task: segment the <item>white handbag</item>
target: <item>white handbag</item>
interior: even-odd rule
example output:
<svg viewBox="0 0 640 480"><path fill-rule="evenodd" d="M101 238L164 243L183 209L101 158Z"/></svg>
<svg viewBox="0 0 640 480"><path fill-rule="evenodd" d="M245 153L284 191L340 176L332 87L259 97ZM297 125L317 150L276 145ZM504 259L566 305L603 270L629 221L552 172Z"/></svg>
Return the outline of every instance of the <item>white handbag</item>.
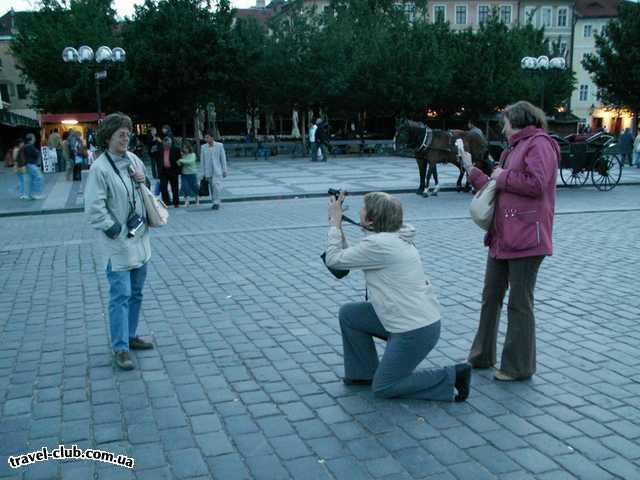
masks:
<svg viewBox="0 0 640 480"><path fill-rule="evenodd" d="M488 231L493 223L495 208L496 186L496 181L491 178L474 196L470 205L470 214L474 222L481 228L486 231Z"/></svg>
<svg viewBox="0 0 640 480"><path fill-rule="evenodd" d="M145 184L141 184L139 185L147 215L147 220L150 227L157 227L165 225L168 223L169 213L166 205L162 201L155 197Z"/></svg>

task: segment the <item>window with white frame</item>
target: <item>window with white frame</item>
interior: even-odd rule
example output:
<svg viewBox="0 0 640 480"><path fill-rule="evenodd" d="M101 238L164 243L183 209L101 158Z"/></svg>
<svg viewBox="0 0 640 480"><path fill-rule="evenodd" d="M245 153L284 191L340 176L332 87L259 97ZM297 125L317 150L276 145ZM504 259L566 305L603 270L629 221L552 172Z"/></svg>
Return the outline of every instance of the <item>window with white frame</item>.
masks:
<svg viewBox="0 0 640 480"><path fill-rule="evenodd" d="M567 42L563 40L559 42L559 52L560 56L564 56L567 51Z"/></svg>
<svg viewBox="0 0 640 480"><path fill-rule="evenodd" d="M467 21L467 7L464 5L457 5L455 11L455 23L458 25L466 25Z"/></svg>
<svg viewBox="0 0 640 480"><path fill-rule="evenodd" d="M568 23L568 8L564 7L559 7L557 13L557 26L560 27L567 27Z"/></svg>
<svg viewBox="0 0 640 480"><path fill-rule="evenodd" d="M445 22L446 20L446 6L444 5L434 5L433 8L433 21L436 22Z"/></svg>
<svg viewBox="0 0 640 480"><path fill-rule="evenodd" d="M500 20L504 23L509 25L512 21L512 6L510 5L501 5L500 8Z"/></svg>
<svg viewBox="0 0 640 480"><path fill-rule="evenodd" d="M584 25L583 34L584 37L591 37L592 35L592 25L588 24L589 25Z"/></svg>
<svg viewBox="0 0 640 480"><path fill-rule="evenodd" d="M524 18L525 24L532 24L533 26L537 26L536 17L536 15L537 7L533 6L526 6L524 9Z"/></svg>
<svg viewBox="0 0 640 480"><path fill-rule="evenodd" d="M581 84L579 88L579 100L582 101L586 101L588 100L589 86L586 84Z"/></svg>
<svg viewBox="0 0 640 480"><path fill-rule="evenodd" d="M478 24L482 24L488 21L490 12L489 6L487 5L479 5L478 10Z"/></svg>
<svg viewBox="0 0 640 480"><path fill-rule="evenodd" d="M545 27L552 27L552 8L550 7L543 7L542 10L542 25Z"/></svg>

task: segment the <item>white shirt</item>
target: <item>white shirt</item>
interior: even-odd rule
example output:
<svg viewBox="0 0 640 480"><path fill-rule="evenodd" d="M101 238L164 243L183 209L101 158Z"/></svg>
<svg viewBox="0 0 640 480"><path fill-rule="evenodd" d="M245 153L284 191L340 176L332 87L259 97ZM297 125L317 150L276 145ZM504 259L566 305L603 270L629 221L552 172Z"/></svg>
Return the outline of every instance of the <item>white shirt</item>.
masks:
<svg viewBox="0 0 640 480"><path fill-rule="evenodd" d="M315 124L311 126L309 130L309 140L311 143L315 143L316 141L316 132L318 127Z"/></svg>

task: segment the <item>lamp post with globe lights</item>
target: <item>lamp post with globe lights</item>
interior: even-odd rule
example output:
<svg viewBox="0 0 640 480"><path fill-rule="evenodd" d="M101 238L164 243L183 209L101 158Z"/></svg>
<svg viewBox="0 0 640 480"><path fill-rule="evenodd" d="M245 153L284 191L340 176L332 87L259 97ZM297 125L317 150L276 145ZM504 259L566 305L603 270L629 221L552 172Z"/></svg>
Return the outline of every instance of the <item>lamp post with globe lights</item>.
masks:
<svg viewBox="0 0 640 480"><path fill-rule="evenodd" d="M541 75L550 70L564 70L566 67L566 60L562 57L558 57L550 58L544 55L537 57L523 57L521 60L521 69L526 70L539 71ZM544 95L545 85L544 76L541 79L541 97L540 106L544 112Z"/></svg>
<svg viewBox="0 0 640 480"><path fill-rule="evenodd" d="M108 66L113 63L121 63L125 61L126 57L126 51L118 46L112 49L106 46L100 46L95 53L91 47L84 45L76 49L73 47L65 47L62 53L62 58L65 63L71 63L90 64L103 67L95 71L94 76L96 83L96 97L98 113L98 121L101 121L102 114L100 90L100 80L106 79Z"/></svg>

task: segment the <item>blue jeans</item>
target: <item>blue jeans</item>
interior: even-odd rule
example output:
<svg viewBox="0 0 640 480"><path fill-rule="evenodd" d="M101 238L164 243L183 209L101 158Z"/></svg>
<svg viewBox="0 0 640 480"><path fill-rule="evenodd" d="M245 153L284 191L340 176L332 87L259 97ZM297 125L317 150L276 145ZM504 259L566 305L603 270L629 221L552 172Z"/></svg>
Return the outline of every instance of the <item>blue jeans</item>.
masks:
<svg viewBox="0 0 640 480"><path fill-rule="evenodd" d="M316 161L317 161L318 150L319 146L318 142L312 142L310 143L311 161L315 162Z"/></svg>
<svg viewBox="0 0 640 480"><path fill-rule="evenodd" d="M19 197L21 197L25 195L25 183L24 176L25 178L25 173L17 171L16 174L18 182L17 192Z"/></svg>
<svg viewBox="0 0 640 480"><path fill-rule="evenodd" d="M345 375L347 379L373 380L372 387L375 396L383 398L392 398L397 397L429 400L452 401L454 396L455 366L417 371L413 371L435 346L439 338L441 326L440 321L422 328L400 333L391 333L385 330L369 302L347 303L340 308L339 317L343 340ZM386 340L387 344L383 357L379 362L374 342L374 337Z"/></svg>
<svg viewBox="0 0 640 480"><path fill-rule="evenodd" d="M43 175L38 165L29 163L26 166L30 181L30 191L29 196L38 195L42 194L44 183Z"/></svg>
<svg viewBox="0 0 640 480"><path fill-rule="evenodd" d="M198 174L181 174L181 192L184 197L199 197L199 191Z"/></svg>
<svg viewBox="0 0 640 480"><path fill-rule="evenodd" d="M635 160L635 166L639 168L640 168L640 152L634 152Z"/></svg>
<svg viewBox="0 0 640 480"><path fill-rule="evenodd" d="M129 339L135 337L139 319L141 304L143 297L143 289L147 273L147 264L135 269L127 271L112 271L110 261L106 271L110 285L109 300L109 313L111 341L113 352L129 351Z"/></svg>

